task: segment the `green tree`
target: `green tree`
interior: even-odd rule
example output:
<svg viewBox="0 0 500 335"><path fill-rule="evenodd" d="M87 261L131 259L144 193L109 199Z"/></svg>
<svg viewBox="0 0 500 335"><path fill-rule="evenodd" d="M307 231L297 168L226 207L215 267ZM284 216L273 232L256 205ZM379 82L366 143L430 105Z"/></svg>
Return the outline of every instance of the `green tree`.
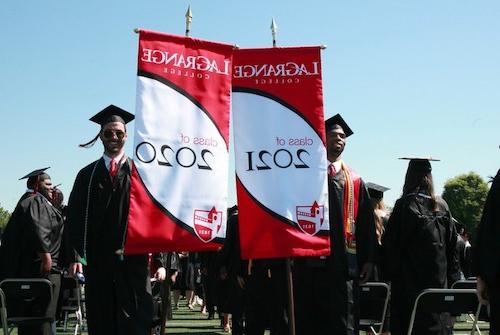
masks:
<svg viewBox="0 0 500 335"><path fill-rule="evenodd" d="M10 217L10 213L6 210L0 205L0 230L4 231L3 230L5 227Z"/></svg>
<svg viewBox="0 0 500 335"><path fill-rule="evenodd" d="M473 172L469 172L468 174L459 175L447 181L444 186L442 197L448 204L454 218L464 225L466 231L470 233L472 237L475 235L476 229L481 217L482 211L489 188L487 183L477 174Z"/></svg>

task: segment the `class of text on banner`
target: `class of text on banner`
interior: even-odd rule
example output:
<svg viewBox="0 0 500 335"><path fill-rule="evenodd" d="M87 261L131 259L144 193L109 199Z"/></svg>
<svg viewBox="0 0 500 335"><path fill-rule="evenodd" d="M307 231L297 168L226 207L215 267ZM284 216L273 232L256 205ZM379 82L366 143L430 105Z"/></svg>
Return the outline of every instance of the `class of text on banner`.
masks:
<svg viewBox="0 0 500 335"><path fill-rule="evenodd" d="M137 95L134 148L134 167L132 173L129 219L125 249L126 254L167 251L195 251L214 250L220 247L225 237L227 200L230 96L233 46L196 39L141 30L139 36Z"/></svg>
<svg viewBox="0 0 500 335"><path fill-rule="evenodd" d="M292 47L288 48L236 49L233 59L233 87L232 104L241 254L243 258L262 258L328 255L330 251L328 206L327 161L324 120L320 52L320 47Z"/></svg>

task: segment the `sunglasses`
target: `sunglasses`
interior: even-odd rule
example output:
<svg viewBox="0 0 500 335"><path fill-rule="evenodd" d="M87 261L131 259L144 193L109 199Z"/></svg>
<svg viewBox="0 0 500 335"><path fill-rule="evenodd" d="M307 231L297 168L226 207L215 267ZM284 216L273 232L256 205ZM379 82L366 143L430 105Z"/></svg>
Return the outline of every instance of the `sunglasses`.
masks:
<svg viewBox="0 0 500 335"><path fill-rule="evenodd" d="M114 134L120 140L124 138L125 134L126 133L120 130L112 130L108 129L103 132L103 136L108 139L112 138Z"/></svg>

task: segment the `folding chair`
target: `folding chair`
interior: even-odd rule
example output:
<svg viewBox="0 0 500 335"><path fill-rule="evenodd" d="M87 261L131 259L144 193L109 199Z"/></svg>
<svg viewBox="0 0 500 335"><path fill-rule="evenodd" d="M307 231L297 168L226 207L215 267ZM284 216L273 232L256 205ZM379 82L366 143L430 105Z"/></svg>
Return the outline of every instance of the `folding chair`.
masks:
<svg viewBox="0 0 500 335"><path fill-rule="evenodd" d="M414 304L407 335L411 335L416 317L420 312L439 313L443 313L448 312L454 314L467 314L471 313L475 315L473 326L471 330L471 334L474 334L477 326L477 317L479 313L481 305L477 298L475 289L426 289L419 294Z"/></svg>
<svg viewBox="0 0 500 335"><path fill-rule="evenodd" d="M0 321L2 325L3 330L3 334L7 335L8 333L7 317L6 304L6 299L3 290L0 289Z"/></svg>
<svg viewBox="0 0 500 335"><path fill-rule="evenodd" d="M6 316L6 321L4 324L4 330L6 324L8 331L4 334L9 334L14 327L25 326L30 326L41 325L47 322L52 322L54 318L46 316L46 310L52 298L52 284L48 279L34 278L29 278L25 279L6 279L0 282L0 288L3 292L5 296L5 300Z"/></svg>
<svg viewBox="0 0 500 335"><path fill-rule="evenodd" d="M368 282L360 286L360 319L359 324L362 329L368 328L377 335L382 333L386 315L390 294L390 288L387 283L379 282ZM378 332L374 330L378 326Z"/></svg>
<svg viewBox="0 0 500 335"><path fill-rule="evenodd" d="M477 285L477 281L475 277L471 277L466 280L461 280L457 281L453 284L451 288L456 289L472 289L476 290ZM487 310L487 306L482 304L479 315L477 320L484 321L489 321L488 311ZM473 321L474 321L474 315L470 314L467 314L469 318ZM478 326L476 324L476 329L477 329L479 333L481 333Z"/></svg>

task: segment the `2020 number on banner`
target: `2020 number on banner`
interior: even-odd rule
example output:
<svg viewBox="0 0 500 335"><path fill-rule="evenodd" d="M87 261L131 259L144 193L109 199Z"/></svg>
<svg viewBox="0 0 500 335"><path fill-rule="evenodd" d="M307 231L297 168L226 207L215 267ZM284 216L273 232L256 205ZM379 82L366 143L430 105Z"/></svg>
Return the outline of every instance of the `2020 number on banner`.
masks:
<svg viewBox="0 0 500 335"><path fill-rule="evenodd" d="M188 251L214 250L220 246L225 236L226 224L228 157L229 111L231 75L232 46L189 38L146 31L141 31L139 41L137 97L137 110L135 127L134 164L132 179L129 219L125 253L136 253L183 250Z"/></svg>
<svg viewBox="0 0 500 335"><path fill-rule="evenodd" d="M300 47L294 48L245 49L235 50L233 74L233 111L240 235L242 258L263 258L297 256L316 256L329 254L329 234L327 168L323 108L320 53L319 47Z"/></svg>

